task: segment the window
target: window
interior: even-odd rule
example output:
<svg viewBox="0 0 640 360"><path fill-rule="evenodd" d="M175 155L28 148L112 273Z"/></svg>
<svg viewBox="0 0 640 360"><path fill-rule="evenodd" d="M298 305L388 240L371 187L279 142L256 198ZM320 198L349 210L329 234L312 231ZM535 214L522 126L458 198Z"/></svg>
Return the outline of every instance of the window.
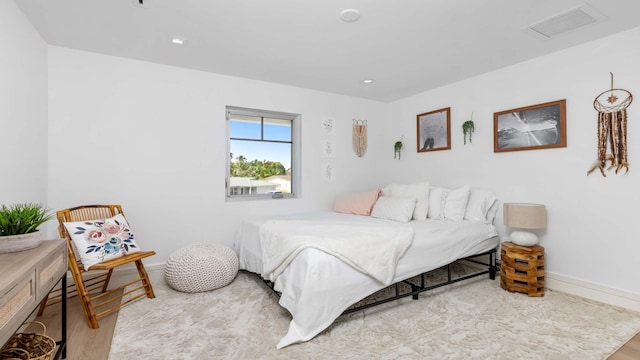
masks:
<svg viewBox="0 0 640 360"><path fill-rule="evenodd" d="M226 111L228 142L226 189L227 199L283 198L298 197L300 192L299 169L300 160L299 141L300 135L299 127L300 115L227 106Z"/></svg>

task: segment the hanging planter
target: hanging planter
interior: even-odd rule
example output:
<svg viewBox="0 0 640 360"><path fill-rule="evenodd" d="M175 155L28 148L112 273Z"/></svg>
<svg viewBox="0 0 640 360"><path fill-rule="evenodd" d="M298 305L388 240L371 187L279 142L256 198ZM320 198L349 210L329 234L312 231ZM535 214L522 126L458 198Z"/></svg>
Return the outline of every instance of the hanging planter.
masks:
<svg viewBox="0 0 640 360"><path fill-rule="evenodd" d="M396 159L396 156L399 160L401 157L401 150L402 150L404 146L402 140L402 136L400 141L396 141L394 145L394 159Z"/></svg>
<svg viewBox="0 0 640 360"><path fill-rule="evenodd" d="M472 135L475 130L475 126L473 120L472 122L473 112L471 115L471 119L463 123L462 126L464 138L464 143L466 146L467 133L469 136L469 141L471 144L472 140Z"/></svg>

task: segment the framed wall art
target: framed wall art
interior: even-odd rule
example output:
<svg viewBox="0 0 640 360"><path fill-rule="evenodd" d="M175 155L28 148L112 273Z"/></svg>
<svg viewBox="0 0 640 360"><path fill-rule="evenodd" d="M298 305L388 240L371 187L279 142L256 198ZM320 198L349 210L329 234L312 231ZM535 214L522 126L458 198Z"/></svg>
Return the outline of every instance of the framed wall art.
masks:
<svg viewBox="0 0 640 360"><path fill-rule="evenodd" d="M494 113L494 152L501 152L566 147L566 99L509 110Z"/></svg>
<svg viewBox="0 0 640 360"><path fill-rule="evenodd" d="M424 152L442 150L446 150L451 148L450 121L450 107L445 108L417 115L417 152Z"/></svg>

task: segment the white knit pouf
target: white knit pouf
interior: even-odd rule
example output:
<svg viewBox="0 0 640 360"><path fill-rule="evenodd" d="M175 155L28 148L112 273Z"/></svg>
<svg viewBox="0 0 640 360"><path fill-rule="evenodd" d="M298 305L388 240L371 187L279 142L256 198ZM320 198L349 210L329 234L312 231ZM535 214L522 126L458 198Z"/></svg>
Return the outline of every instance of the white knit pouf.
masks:
<svg viewBox="0 0 640 360"><path fill-rule="evenodd" d="M238 259L236 254L230 247L219 244L199 244L187 246L178 250L171 255L167 261L165 268L165 278L168 284L174 289L179 291L191 293L209 291L225 286L231 282L237 274L238 270Z"/></svg>

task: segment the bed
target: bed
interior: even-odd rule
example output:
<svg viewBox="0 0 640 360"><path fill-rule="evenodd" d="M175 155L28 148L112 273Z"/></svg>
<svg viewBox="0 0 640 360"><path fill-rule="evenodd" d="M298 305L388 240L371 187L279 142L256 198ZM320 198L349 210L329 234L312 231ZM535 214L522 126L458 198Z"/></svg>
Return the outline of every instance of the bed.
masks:
<svg viewBox="0 0 640 360"><path fill-rule="evenodd" d="M382 226L397 227L410 227L412 234L412 241L400 255L389 283L394 284L452 263L457 260L483 254L491 255L487 269L477 275L489 273L492 279L495 275L495 252L499 242L496 229L489 221L453 221L428 219L400 224L395 221L365 216L326 211L316 213L300 214L277 218L262 218L243 221L236 233L234 249L238 255L240 269L254 273L273 281L265 280L280 297L279 303L291 313L292 317L287 334L277 343L277 349L296 343L308 341L332 324L336 319L354 304L389 285L356 269L338 257L314 247L304 247L288 260L281 270L268 276L264 274L263 254L260 237L265 227L274 221L283 222L289 221L307 224L309 222L351 224L368 227ZM417 294L428 289L412 285L413 291L408 295L417 298Z"/></svg>

